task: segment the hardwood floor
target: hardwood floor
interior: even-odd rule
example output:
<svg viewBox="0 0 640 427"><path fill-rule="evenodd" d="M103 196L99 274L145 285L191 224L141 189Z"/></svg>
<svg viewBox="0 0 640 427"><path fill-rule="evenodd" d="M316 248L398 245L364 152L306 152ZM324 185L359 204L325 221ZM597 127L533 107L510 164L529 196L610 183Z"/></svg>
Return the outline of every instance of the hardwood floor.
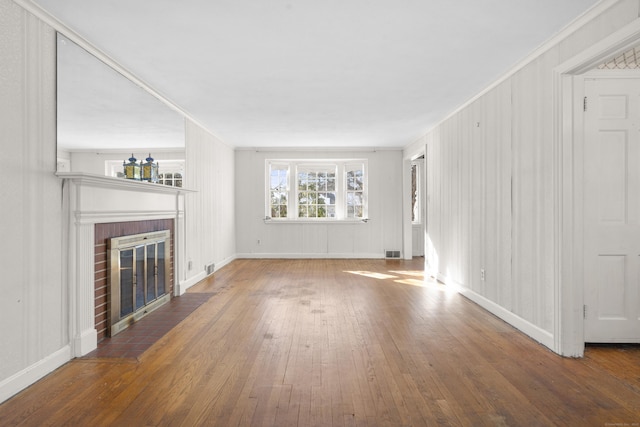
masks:
<svg viewBox="0 0 640 427"><path fill-rule="evenodd" d="M361 260L237 260L216 273L214 277L189 291L217 293L137 359L76 359L0 406L0 425L140 426L145 425L191 426L199 425L222 426L251 425L280 426L428 426L436 425L503 426L640 426L640 347L634 345L589 347L583 359L561 358L443 285L430 280L423 281L421 260L407 261Z"/></svg>

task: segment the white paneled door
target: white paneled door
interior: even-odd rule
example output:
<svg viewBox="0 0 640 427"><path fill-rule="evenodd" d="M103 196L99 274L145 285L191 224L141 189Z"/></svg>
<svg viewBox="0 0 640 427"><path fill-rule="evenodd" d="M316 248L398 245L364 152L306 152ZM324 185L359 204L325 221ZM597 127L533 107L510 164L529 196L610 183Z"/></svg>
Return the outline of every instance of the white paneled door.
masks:
<svg viewBox="0 0 640 427"><path fill-rule="evenodd" d="M584 260L585 342L640 342L640 79L623 78L585 79L585 96L584 199Z"/></svg>

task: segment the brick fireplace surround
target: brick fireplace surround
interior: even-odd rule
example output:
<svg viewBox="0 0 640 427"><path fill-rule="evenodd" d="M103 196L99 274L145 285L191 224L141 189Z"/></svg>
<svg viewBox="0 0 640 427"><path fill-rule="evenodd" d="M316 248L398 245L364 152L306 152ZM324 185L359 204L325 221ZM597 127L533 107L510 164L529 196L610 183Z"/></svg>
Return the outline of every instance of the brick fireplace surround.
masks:
<svg viewBox="0 0 640 427"><path fill-rule="evenodd" d="M173 298L174 282L174 223L174 219L162 219L158 220L151 220L95 224L95 324L98 342L102 341L108 336L109 314L109 282L107 262L107 245L110 238L164 230L170 230L170 273L167 293Z"/></svg>

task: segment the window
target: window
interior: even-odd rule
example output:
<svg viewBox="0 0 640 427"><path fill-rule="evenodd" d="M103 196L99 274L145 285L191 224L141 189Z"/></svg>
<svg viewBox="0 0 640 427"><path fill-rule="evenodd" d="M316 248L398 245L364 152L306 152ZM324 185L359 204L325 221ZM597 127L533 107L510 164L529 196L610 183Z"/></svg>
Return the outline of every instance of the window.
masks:
<svg viewBox="0 0 640 427"><path fill-rule="evenodd" d="M183 177L182 173L178 172L168 172L166 173L158 173L158 183L164 185L178 187L183 187Z"/></svg>
<svg viewBox="0 0 640 427"><path fill-rule="evenodd" d="M268 160L266 165L267 185L266 219L330 220L361 220L367 218L367 201L366 160L314 161L292 160Z"/></svg>
<svg viewBox="0 0 640 427"><path fill-rule="evenodd" d="M296 188L298 205L297 213L299 218L336 218L336 165L328 165L326 166L299 166L297 169L297 184Z"/></svg>
<svg viewBox="0 0 640 427"><path fill-rule="evenodd" d="M289 180L289 170L287 164L273 164L270 169L269 178L269 198L270 214L266 215L274 218L286 218L288 214L288 202Z"/></svg>
<svg viewBox="0 0 640 427"><path fill-rule="evenodd" d="M349 218L364 218L364 168L360 165L347 165L346 172L346 206L347 210L346 215Z"/></svg>

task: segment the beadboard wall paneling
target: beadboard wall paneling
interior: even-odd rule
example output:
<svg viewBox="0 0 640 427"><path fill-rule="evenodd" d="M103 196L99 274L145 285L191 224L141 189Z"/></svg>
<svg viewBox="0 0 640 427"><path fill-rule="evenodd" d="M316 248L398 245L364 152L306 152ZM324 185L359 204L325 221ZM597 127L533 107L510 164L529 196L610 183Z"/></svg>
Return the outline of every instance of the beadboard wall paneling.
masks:
<svg viewBox="0 0 640 427"><path fill-rule="evenodd" d="M0 127L2 134L0 141L0 162L4 175L0 193L3 204L0 215L0 261L2 268L0 308L0 388L0 402L68 360L70 356L68 329L68 296L63 285L63 238L62 227L61 182L54 174L56 166L55 87L55 31L9 0L0 0Z"/></svg>
<svg viewBox="0 0 640 427"><path fill-rule="evenodd" d="M260 151L238 150L236 154L236 175L237 251L239 257L251 257L302 258L361 257L382 258L385 250L402 250L402 192L402 169L403 159L401 150L340 152L322 151L318 152L296 151ZM331 224L327 223L265 223L265 163L267 159L368 159L369 209L369 222Z"/></svg>
<svg viewBox="0 0 640 427"><path fill-rule="evenodd" d="M186 242L185 255L186 261L179 274L182 283L181 292L205 276L205 266L214 263L217 270L235 258L235 195L234 150L190 120L186 120L186 160L184 186L197 192L186 196L185 207Z"/></svg>
<svg viewBox="0 0 640 427"><path fill-rule="evenodd" d="M408 154L425 145L427 153L428 232L426 244L427 266L431 274L459 287L463 293L549 347L554 347L553 334L555 330L555 271L557 239L561 238L554 234L557 196L555 161L554 116L553 69L603 38L628 24L639 16L639 2L635 0L623 0L616 2L562 40L542 52L507 77L461 108L404 150ZM485 270L484 281L480 271Z"/></svg>

